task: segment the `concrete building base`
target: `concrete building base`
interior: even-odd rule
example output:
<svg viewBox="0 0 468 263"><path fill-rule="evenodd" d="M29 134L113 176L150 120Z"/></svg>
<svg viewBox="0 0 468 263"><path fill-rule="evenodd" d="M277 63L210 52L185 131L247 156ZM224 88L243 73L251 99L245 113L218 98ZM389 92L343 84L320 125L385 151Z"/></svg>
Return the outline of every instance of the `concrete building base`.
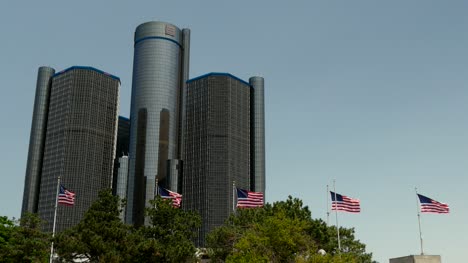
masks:
<svg viewBox="0 0 468 263"><path fill-rule="evenodd" d="M411 255L409 256L394 258L389 260L389 263L441 263L441 256L439 255Z"/></svg>

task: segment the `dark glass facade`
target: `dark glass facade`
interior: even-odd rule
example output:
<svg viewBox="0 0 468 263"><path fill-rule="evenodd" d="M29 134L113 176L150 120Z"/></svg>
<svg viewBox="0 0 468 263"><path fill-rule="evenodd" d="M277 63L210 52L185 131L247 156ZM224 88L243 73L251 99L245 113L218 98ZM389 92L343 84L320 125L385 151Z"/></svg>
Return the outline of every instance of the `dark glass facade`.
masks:
<svg viewBox="0 0 468 263"><path fill-rule="evenodd" d="M251 190L257 192L263 192L265 198L265 192L266 188L265 183L265 124L264 91L264 78L256 76L250 78L249 82L252 87L251 102L251 153L252 160L251 163Z"/></svg>
<svg viewBox="0 0 468 263"><path fill-rule="evenodd" d="M116 151L114 163L112 191L114 195L117 195L118 184L122 184L118 180L118 176L120 165L119 158L123 156L128 156L129 149L130 133L130 119L126 118L122 116L119 116L118 121L117 140L116 147ZM126 198L126 196L123 197Z"/></svg>
<svg viewBox="0 0 468 263"><path fill-rule="evenodd" d="M226 73L211 73L187 82L186 121L185 120L183 175L183 199L182 203L183 209L198 211L202 218L202 226L199 233L198 245L203 247L206 234L218 226L222 225L233 210L233 182L239 188L250 189L251 138L251 86L246 82Z"/></svg>
<svg viewBox="0 0 468 263"><path fill-rule="evenodd" d="M183 116L180 110L184 96L184 86L188 76L190 30L186 29L182 30L169 23L152 21L139 25L135 31L134 50L133 77L130 118L131 122L130 139L127 208L126 222L138 225L144 224L144 209L150 200L154 199L155 194L156 178L159 184L165 186L168 168L167 164L168 160L180 160L180 147L179 142L181 137L180 128Z"/></svg>
<svg viewBox="0 0 468 263"><path fill-rule="evenodd" d="M42 165L38 210L39 217L45 221L44 230L52 232L57 184L57 178L61 176L61 184L77 194L74 207L58 206L56 230L61 231L78 223L82 218L85 212L96 199L100 190L111 187L116 144L118 103L120 80L113 76L93 68L87 67L72 67L52 76L45 144Z"/></svg>
<svg viewBox="0 0 468 263"><path fill-rule="evenodd" d="M42 161L46 135L46 130L51 84L51 78L55 73L55 69L48 67L40 67L38 73L35 98L30 137L27 163L23 199L21 215L27 212L32 213L37 213L40 182L41 180Z"/></svg>
<svg viewBox="0 0 468 263"><path fill-rule="evenodd" d="M119 197L120 197L120 201L126 198L127 192L128 169L128 158L127 156L123 156L119 158L118 159L118 172L116 178L117 176L117 184L115 188L115 195ZM125 215L126 207L123 207L119 217L120 217L122 221L124 221Z"/></svg>

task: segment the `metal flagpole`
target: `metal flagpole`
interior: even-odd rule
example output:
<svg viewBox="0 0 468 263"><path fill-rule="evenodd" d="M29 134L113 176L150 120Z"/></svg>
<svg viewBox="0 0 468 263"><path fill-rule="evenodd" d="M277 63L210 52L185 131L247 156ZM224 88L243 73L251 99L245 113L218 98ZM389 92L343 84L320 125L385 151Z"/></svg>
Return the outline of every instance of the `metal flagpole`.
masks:
<svg viewBox="0 0 468 263"><path fill-rule="evenodd" d="M341 252L340 234L339 230L338 217L338 211L336 203L335 204L335 208L336 222L337 231L338 245L338 254L342 253ZM335 180L333 180L334 193L335 197L335 202L338 202L337 201L337 197L336 193Z"/></svg>
<svg viewBox="0 0 468 263"><path fill-rule="evenodd" d="M236 190L235 181L233 181L233 188L232 201L233 199L232 203L233 211L234 212L236 211L235 206L235 200Z"/></svg>
<svg viewBox="0 0 468 263"><path fill-rule="evenodd" d="M155 182L156 187L155 191L156 189L155 194L155 200L156 198L159 194L159 189L158 180L156 177Z"/></svg>
<svg viewBox="0 0 468 263"><path fill-rule="evenodd" d="M327 226L329 226L329 218L330 214L329 199L327 199L331 197L328 196L329 192L329 185L325 186L327 187L327 191L325 192L327 192L326 197L327 205L326 207L327 211L326 215L327 213Z"/></svg>
<svg viewBox="0 0 468 263"><path fill-rule="evenodd" d="M53 239L55 235L56 224L57 210L58 202L58 198L60 186L60 175L58 178L57 185L56 196L55 205L54 218L53 225L53 229L52 238ZM52 263L53 261L54 247L54 243L52 239L51 247L50 255L50 259L49 262Z"/></svg>
<svg viewBox="0 0 468 263"><path fill-rule="evenodd" d="M159 196L159 191L158 180L156 176L155 181L155 187L156 185L154 200L154 208L156 208L156 201L158 194Z"/></svg>
<svg viewBox="0 0 468 263"><path fill-rule="evenodd" d="M419 227L420 243L421 255L424 255L423 248L423 241L421 228L420 211L417 188L415 186L416 197L417 203L416 201L417 206L417 210L418 222Z"/></svg>

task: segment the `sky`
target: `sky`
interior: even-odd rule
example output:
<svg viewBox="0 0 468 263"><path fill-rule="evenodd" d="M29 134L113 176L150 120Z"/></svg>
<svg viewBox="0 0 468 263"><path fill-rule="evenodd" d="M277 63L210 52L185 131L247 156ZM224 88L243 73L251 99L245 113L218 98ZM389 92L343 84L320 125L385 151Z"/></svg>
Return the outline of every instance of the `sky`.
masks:
<svg viewBox="0 0 468 263"><path fill-rule="evenodd" d="M266 202L286 200L288 195L302 199L312 212L313 217L327 220L327 186L336 181L336 192L361 200L362 213L358 214L338 213L339 226L356 228L356 238L362 241L378 262L387 262L391 258L420 253L415 186L420 193L450 205L451 213L447 215L422 214L421 222L425 253L442 255L443 263L463 262L468 241L468 208L467 204L468 168L468 1L407 0L379 1L372 0L270 1L178 1L53 1L0 1L0 74L2 80L0 102L2 158L0 180L0 215L18 218L20 214L38 66L50 66L59 71L74 65L92 66L121 78L120 115L129 117L133 55L133 34L136 27L143 22L158 20L172 23L181 28L191 28L190 78L210 72L227 72L245 80L254 75L265 77L266 147ZM331 215L329 224L335 224L335 215Z"/></svg>

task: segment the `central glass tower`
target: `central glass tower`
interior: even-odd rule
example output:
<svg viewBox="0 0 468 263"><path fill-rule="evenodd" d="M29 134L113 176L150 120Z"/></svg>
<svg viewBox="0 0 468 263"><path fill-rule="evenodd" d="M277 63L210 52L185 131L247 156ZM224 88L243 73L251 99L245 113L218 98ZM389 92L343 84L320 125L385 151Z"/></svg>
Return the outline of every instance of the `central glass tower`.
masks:
<svg viewBox="0 0 468 263"><path fill-rule="evenodd" d="M170 23L152 21L140 25L136 28L134 42L134 53L133 76L130 119L131 123L129 157L128 192L126 222L138 225L144 224L144 209L155 196L156 183L168 187L175 184L170 180L177 180L178 175L167 176L168 167L175 163L179 163L182 146L182 129L181 124L184 119L182 107L185 95L185 83L188 78L189 62L190 29L181 30Z"/></svg>

